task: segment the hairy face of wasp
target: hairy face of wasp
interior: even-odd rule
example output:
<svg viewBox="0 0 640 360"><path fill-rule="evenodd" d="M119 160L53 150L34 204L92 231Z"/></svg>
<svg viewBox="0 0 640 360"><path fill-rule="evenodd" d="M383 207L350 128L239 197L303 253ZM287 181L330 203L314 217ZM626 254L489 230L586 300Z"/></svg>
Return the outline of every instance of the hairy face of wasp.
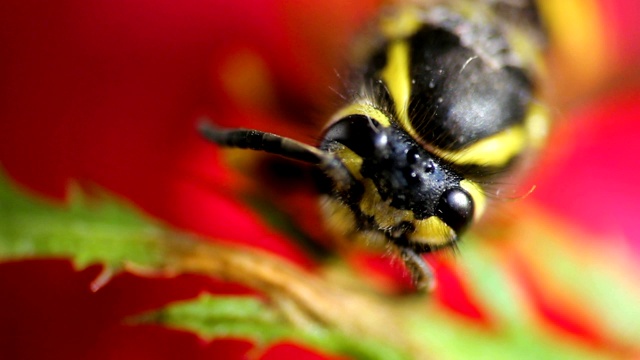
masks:
<svg viewBox="0 0 640 360"><path fill-rule="evenodd" d="M544 143L548 126L548 114L534 99L534 80L542 71L541 58L537 55L543 36L537 28L535 7L527 2L478 1L462 0L419 6L411 4L399 7L381 18L379 38L364 46L352 85L348 89L349 102L337 112L325 131L318 147L261 131L240 129L226 130L205 123L200 130L206 138L222 146L260 150L316 165L324 176L320 183L328 225L340 236L364 240L368 245L382 244L398 254L409 270L418 288L432 288L434 275L420 254L453 246L472 220L481 216L487 204L486 188L521 162L524 157ZM537 39L532 47L523 43L523 39ZM506 20L505 24L495 25L496 20ZM498 6L512 15L505 16Z"/></svg>
<svg viewBox="0 0 640 360"><path fill-rule="evenodd" d="M328 214L327 219L339 233L349 236L364 236L370 244L380 239L385 245L392 244L410 271L416 286L420 289L431 289L434 285L434 277L431 269L419 254L452 246L458 238L457 234L469 225L474 215L475 206L473 197L465 187L465 180L444 161L428 152L403 130L391 124L385 126L367 115L354 114L337 121L327 129L319 148L277 135L254 130L238 129L220 129L207 122L200 123L200 131L206 139L223 146L264 151L317 165L329 183L323 188L326 194L324 208Z"/></svg>
<svg viewBox="0 0 640 360"><path fill-rule="evenodd" d="M425 252L452 245L457 239L457 234L465 229L472 221L474 212L474 203L470 194L460 186L462 177L451 169L444 161L428 152L402 129L394 126L383 126L375 120L363 115L350 115L332 124L326 131L320 148L337 156L357 181L357 186L350 187L347 191L333 191L332 196L339 201L329 203L328 207L347 207L354 215L351 226L353 231L379 232L387 239L402 247L409 247L418 252Z"/></svg>

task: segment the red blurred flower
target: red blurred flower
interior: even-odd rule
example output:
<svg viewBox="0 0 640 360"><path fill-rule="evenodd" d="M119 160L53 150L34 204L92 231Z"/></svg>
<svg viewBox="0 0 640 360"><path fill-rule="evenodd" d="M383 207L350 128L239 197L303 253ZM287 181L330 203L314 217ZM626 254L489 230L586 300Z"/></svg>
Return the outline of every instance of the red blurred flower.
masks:
<svg viewBox="0 0 640 360"><path fill-rule="evenodd" d="M99 1L95 2L68 1L45 3L34 1L5 1L0 6L1 83L0 88L0 158L4 169L15 179L46 196L64 200L70 180L97 185L129 199L150 214L177 227L202 234L223 242L265 249L306 267L313 263L300 247L273 229L235 194L246 182L221 163L216 149L199 138L194 125L201 114L209 114L221 123L273 124L290 133L291 127L282 125L282 108L303 109L315 101L306 95L324 85L338 56L318 56L338 53L325 48L336 47L366 14L364 3L353 6L337 2L215 2L195 0L181 3L145 0L130 2ZM218 350L243 355L252 344L214 341L207 350L197 338L158 328L121 325L123 317L206 291L220 295L236 288L227 284L211 287L211 280L185 277L163 280L135 278L123 282L118 277L94 295L89 290L89 284L97 275L95 267L76 273L66 263L3 263L0 270L4 290L13 295L2 299L2 326L8 357L41 357L54 354L69 358L126 356L163 357L216 354ZM266 351L265 358L291 353L306 359L313 353L298 347L280 345ZM319 33L313 30L336 15L344 24ZM251 86L241 90L234 86L243 84L232 76L248 72ZM36 338L46 341L35 347L27 346ZM156 292L140 291L159 282ZM264 108L250 108L250 101ZM293 29L308 29L303 35Z"/></svg>
<svg viewBox="0 0 640 360"><path fill-rule="evenodd" d="M377 1L363 0L347 4L340 0L291 2L221 1L76 1L46 2L23 0L0 3L0 119L0 158L6 171L21 183L49 197L63 199L70 180L94 183L130 200L150 214L174 226L232 244L264 249L311 269L315 263L303 248L268 224L237 195L253 185L252 180L230 169L217 149L201 140L195 130L195 120L205 113L221 124L261 128L312 142L321 123L309 114L329 111L323 105L334 70L344 59L345 39L377 8ZM56 346L60 354L71 357L89 354L95 357L128 354L170 358L172 354L231 354L243 357L254 345L242 340L219 340L205 346L193 336L152 327L128 327L120 323L123 317L205 291L222 294L238 288L203 278L182 277L162 280L143 279L123 275L98 294L89 294L88 283L97 275L94 267L76 273L65 263L23 263L0 264L0 283L14 295L3 308L26 311L2 314L1 320L17 331L4 345L10 349L22 348L20 340L27 336L49 340L25 355L43 355ZM634 90L582 111L582 125L560 133L578 144L547 163L534 197L559 213L599 232L620 232L640 252L640 229L634 219L639 203L636 141L639 91ZM444 266L440 274L442 286L437 300L472 319L488 320L453 271ZM321 225L313 214L313 198L306 193L286 197L287 204L294 204L303 228L313 230ZM397 280L397 269L362 258L352 261L371 271ZM313 352L286 344L269 349L264 358L282 357L285 352L314 358ZM637 36L620 37L629 49L616 64L631 63L638 55ZM631 21L616 21L620 33L638 33ZM44 303L29 302L43 294L60 295ZM552 145L561 148L564 140L560 136ZM61 343L64 338L78 339L76 343ZM117 303L124 292L128 303ZM565 318L568 327L580 328ZM94 314L109 314L96 319Z"/></svg>

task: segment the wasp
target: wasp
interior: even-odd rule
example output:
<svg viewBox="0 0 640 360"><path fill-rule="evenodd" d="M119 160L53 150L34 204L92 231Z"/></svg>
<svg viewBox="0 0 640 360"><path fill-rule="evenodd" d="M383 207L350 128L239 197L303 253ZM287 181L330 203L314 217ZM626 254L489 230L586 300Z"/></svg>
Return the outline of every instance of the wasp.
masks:
<svg viewBox="0 0 640 360"><path fill-rule="evenodd" d="M315 165L320 173L321 206L329 227L341 236L392 250L404 263L418 289L433 289L434 273L421 255L443 249L454 248L464 232L485 213L491 199L490 190L500 184L502 179L517 170L544 141L550 119L540 99L538 81L544 73L543 52L545 45L544 34L535 5L532 1L505 0L461 1L431 1L396 4L384 10L374 24L375 34L358 43L345 103L328 122L315 146L270 133L247 129L223 129L204 121L198 128L205 138L221 146L263 151Z"/></svg>

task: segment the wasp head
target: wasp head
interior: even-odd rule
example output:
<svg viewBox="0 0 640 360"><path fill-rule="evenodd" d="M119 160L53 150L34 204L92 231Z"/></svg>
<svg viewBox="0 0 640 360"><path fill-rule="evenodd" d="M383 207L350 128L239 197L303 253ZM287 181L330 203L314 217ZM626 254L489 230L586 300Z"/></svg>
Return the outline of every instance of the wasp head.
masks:
<svg viewBox="0 0 640 360"><path fill-rule="evenodd" d="M473 218L474 210L474 199L460 184L464 179L444 161L428 151L405 131L396 125L384 125L368 116L356 114L350 115L335 122L327 129L320 147L336 156L352 174L354 184L346 191L333 191L332 196L353 213L358 231L378 232L400 247L409 247L418 252L426 252L450 246L456 241L459 233L469 226Z"/></svg>

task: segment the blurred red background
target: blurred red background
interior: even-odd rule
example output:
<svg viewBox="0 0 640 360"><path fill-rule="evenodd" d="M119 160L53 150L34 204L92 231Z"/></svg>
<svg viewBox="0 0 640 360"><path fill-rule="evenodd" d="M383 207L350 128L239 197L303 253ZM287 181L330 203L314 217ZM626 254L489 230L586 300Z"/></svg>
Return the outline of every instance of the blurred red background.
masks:
<svg viewBox="0 0 640 360"><path fill-rule="evenodd" d="M147 213L174 226L231 243L264 248L309 268L314 262L303 249L268 224L234 193L251 182L230 170L218 155L218 150L200 139L193 124L204 113L224 125L255 127L312 142L332 104L331 86L337 85L334 71L345 59L349 36L378 9L378 1L243 1L236 2L193 0L179 2L162 0L110 1L8 1L0 3L0 159L4 171L19 183L41 195L63 200L70 180L96 184L133 202ZM579 28L573 28L572 15L583 21L586 17L549 5L547 11L558 18L549 26L559 45L552 55L560 80L557 112L562 121L534 181L537 187L532 197L551 213L609 239L620 239L618 245L640 256L640 224L635 218L640 212L640 143L636 139L640 131L640 45L639 8L635 0L600 0L576 5L591 9L595 19L584 32L598 36L580 44ZM37 282L44 268L54 282L71 281L86 276L56 263L27 262L0 266L1 287L31 297L44 289L23 287L16 279ZM442 300L469 317L482 317L443 268L442 291L450 291ZM193 288L175 279L162 284L169 290L166 300L193 296L202 289L219 292L208 280L200 279ZM23 321L25 335L43 319L25 316L12 318L14 324ZM71 294L49 312L84 301ZM115 311L112 304L104 303L101 311ZM130 291L132 285L115 285L124 291ZM295 201L311 201L305 194ZM239 351L252 346L240 342ZM141 307L158 306L150 302Z"/></svg>

